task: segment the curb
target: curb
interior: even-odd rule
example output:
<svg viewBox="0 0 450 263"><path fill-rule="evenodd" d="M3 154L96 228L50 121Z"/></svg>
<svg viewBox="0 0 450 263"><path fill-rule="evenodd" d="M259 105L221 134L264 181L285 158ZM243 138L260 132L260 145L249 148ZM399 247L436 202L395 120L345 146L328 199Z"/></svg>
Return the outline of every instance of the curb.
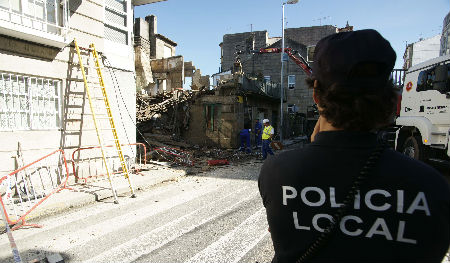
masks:
<svg viewBox="0 0 450 263"><path fill-rule="evenodd" d="M75 207L80 207L106 199L113 197L112 191L108 180L105 178L100 181L89 184L78 184L68 185L75 190L65 189L60 192L56 193L41 204L25 218L28 223L33 223L28 221L30 221L61 213ZM142 171L140 175L134 175L134 188L135 192L142 191L151 187L168 181L172 181L185 175L185 171L175 170L171 170L164 172L158 170L156 171ZM127 180L121 180L121 182L114 182L115 184L116 192L119 200L125 196L131 196L131 192ZM0 219L0 234L6 230L5 222ZM113 180L118 181L118 179Z"/></svg>

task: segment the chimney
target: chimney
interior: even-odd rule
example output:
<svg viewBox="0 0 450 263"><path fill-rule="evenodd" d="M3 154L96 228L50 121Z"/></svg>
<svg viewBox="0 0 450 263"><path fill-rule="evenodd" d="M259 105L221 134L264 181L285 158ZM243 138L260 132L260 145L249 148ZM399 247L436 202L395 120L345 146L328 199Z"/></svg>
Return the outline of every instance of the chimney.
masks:
<svg viewBox="0 0 450 263"><path fill-rule="evenodd" d="M146 16L145 19L149 24L149 32L150 36L155 36L153 35L157 34L157 17L154 15L149 15L151 16Z"/></svg>

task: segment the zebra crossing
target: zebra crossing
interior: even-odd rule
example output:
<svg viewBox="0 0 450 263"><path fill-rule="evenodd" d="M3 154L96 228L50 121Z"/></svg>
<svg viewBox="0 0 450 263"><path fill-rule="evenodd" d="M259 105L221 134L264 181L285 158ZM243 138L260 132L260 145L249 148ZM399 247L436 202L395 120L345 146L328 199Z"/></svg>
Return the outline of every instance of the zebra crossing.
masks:
<svg viewBox="0 0 450 263"><path fill-rule="evenodd" d="M122 197L120 204L113 204L112 200L101 203L97 203L40 221L44 227L40 229L23 229L14 233L22 258L27 261L53 253L60 253L67 262L248 262L269 262L274 254L267 225L265 212L257 189L257 177L261 163L252 163L237 168L229 167L197 176L186 177L176 182L169 182L139 194L137 199ZM6 238L2 234L0 241L0 261L13 262Z"/></svg>

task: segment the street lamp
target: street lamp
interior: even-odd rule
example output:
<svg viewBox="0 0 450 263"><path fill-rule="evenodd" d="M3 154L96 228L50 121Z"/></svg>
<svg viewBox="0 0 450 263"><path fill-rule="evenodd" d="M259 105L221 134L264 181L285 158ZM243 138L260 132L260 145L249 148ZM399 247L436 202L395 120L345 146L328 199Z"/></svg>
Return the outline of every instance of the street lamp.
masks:
<svg viewBox="0 0 450 263"><path fill-rule="evenodd" d="M284 16L285 18L284 12L284 8L285 4L294 4L298 3L299 0L290 0L286 2L283 2L282 7L282 40L281 61L281 77L280 86L281 84L280 91L280 140L282 143L283 139L282 133L283 121L283 80L284 66L284 62L288 60L287 58L287 54L285 54L284 49Z"/></svg>

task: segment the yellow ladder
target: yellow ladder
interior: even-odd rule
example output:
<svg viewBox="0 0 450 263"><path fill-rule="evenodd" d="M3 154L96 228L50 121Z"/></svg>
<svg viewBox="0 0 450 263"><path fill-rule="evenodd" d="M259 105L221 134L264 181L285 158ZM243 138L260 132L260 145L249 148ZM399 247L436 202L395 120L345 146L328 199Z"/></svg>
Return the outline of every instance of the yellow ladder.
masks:
<svg viewBox="0 0 450 263"><path fill-rule="evenodd" d="M99 82L99 87L102 92L102 96L105 106L110 126L110 130L112 131L113 139L117 152L118 158L119 158L122 170L122 174L127 178L133 199L136 196L132 182L129 174L127 165L125 160L115 124L107 94L99 60L98 54L93 43L92 43L87 51L89 51L89 55L92 55L94 60L94 67L96 70ZM102 154L103 163L106 169L108 179L111 186L114 198L114 202L117 204L118 202L116 190L114 188L112 180L112 174L107 159L108 158L105 152L105 145L102 138L101 129L95 112L94 101L96 100L91 97L91 92L80 52L80 49L75 38L74 42L78 57L79 63L83 78L84 84L89 102L94 124Z"/></svg>

